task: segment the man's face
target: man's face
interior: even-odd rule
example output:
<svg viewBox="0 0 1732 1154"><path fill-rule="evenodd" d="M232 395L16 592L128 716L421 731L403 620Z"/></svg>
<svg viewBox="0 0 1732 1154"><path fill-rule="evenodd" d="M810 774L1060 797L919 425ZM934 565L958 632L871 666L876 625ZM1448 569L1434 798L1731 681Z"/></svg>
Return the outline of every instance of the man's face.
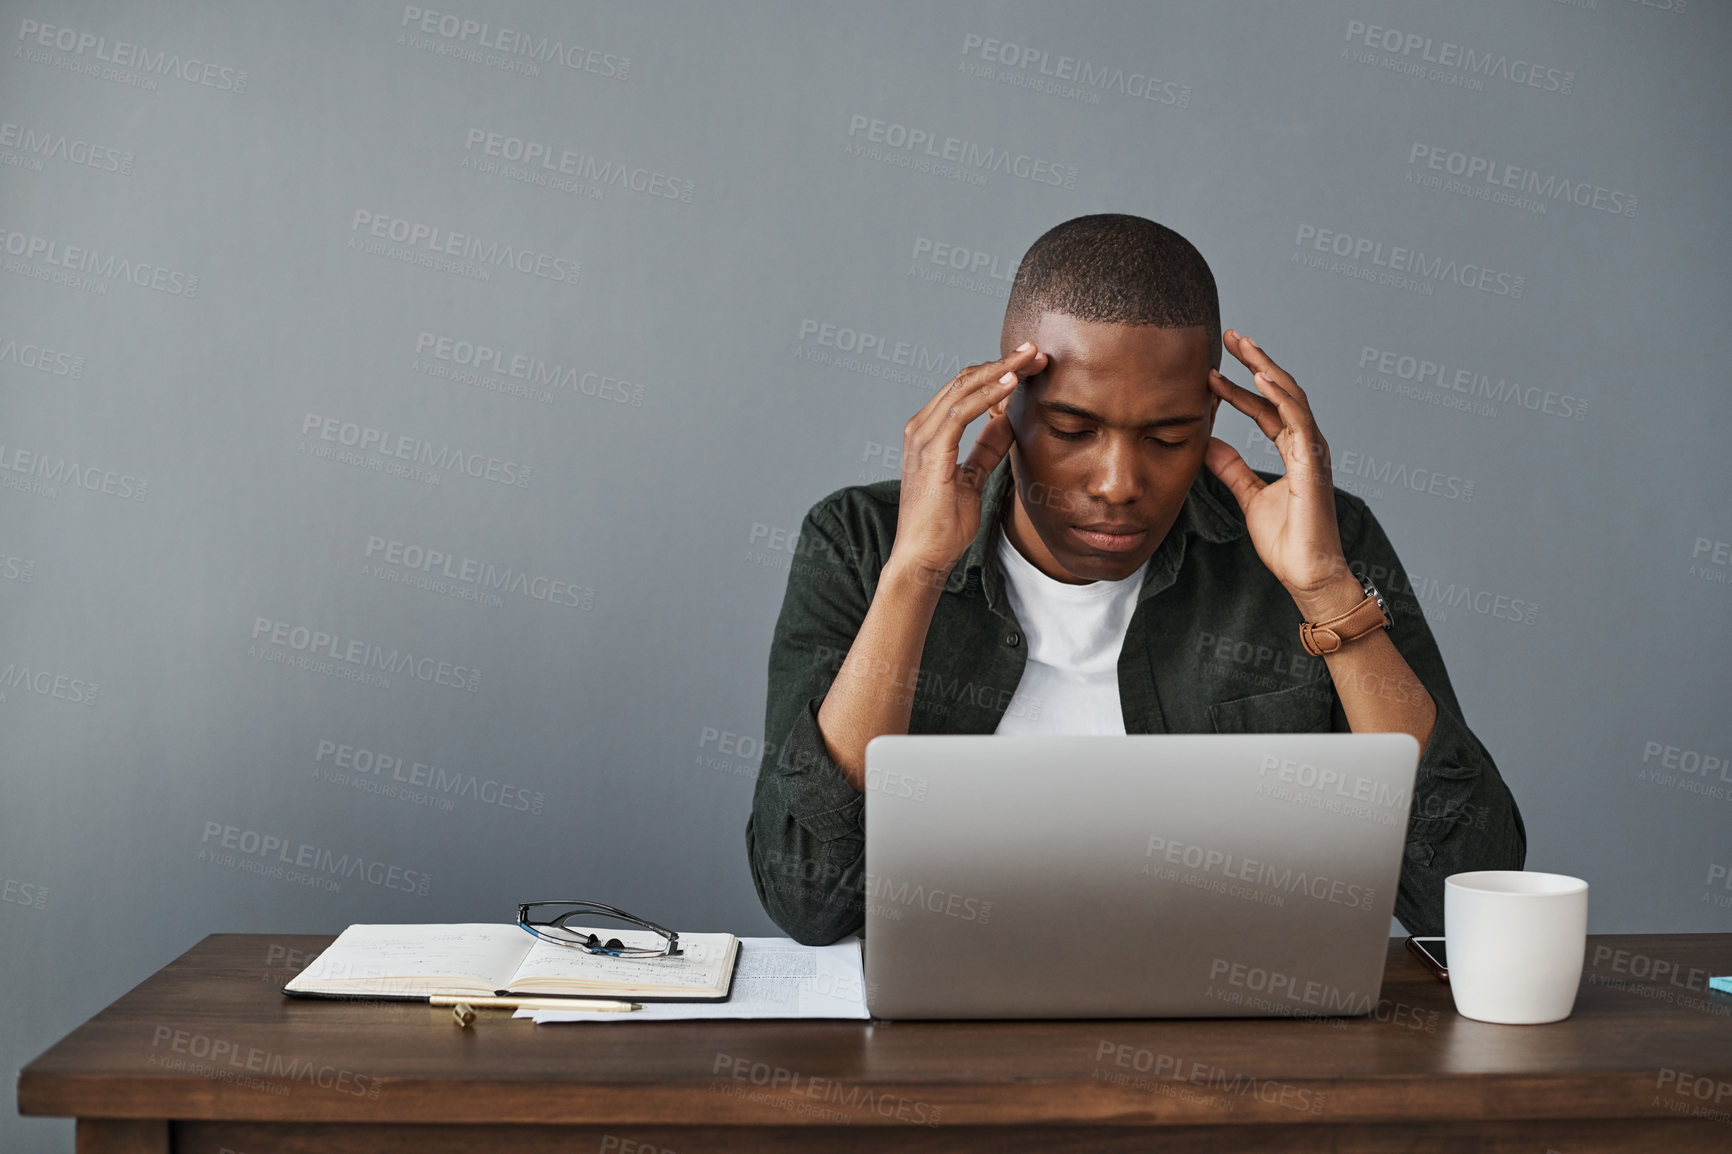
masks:
<svg viewBox="0 0 1732 1154"><path fill-rule="evenodd" d="M1075 584L1130 576L1154 553L1174 523L1204 458L1217 402L1208 385L1211 354L1206 327L1171 328L1107 324L1050 312L1042 314L1033 332L1019 331L1014 341L1031 340L1050 357L1047 370L1028 379L997 407L1008 413L1015 441L1009 455L1018 498L1005 528L1013 543L1048 576ZM1089 526L1112 531L1106 537L1089 534Z"/></svg>

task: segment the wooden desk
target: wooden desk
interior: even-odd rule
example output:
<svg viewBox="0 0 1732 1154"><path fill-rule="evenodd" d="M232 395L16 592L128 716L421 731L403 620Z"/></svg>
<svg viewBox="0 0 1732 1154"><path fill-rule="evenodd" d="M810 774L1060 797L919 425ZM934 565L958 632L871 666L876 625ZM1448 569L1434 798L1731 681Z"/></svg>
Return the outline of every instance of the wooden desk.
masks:
<svg viewBox="0 0 1732 1154"><path fill-rule="evenodd" d="M468 1030L423 1004L292 1001L277 988L331 940L328 936L212 935L76 1030L21 1071L18 1094L22 1113L77 1116L78 1152L454 1152L585 1150L626 1154L728 1150L1147 1150L1404 1150L1643 1151L1732 1150L1732 998L1706 991L1707 974L1732 972L1732 934L1590 937L1583 983L1572 1019L1546 1026L1498 1027L1458 1017L1446 991L1391 940L1383 1000L1373 1017L1356 1019L938 1023L732 1022L537 1026L488 1011Z"/></svg>

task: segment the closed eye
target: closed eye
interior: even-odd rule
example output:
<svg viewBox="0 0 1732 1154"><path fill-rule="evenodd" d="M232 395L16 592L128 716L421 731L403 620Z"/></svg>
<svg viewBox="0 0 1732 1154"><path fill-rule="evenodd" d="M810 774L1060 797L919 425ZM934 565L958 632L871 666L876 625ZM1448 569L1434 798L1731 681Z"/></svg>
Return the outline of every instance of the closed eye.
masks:
<svg viewBox="0 0 1732 1154"><path fill-rule="evenodd" d="M1092 430L1084 430L1072 432L1062 430L1049 426L1050 431L1054 437L1062 440L1071 441L1079 440L1092 434ZM1189 438L1184 438L1177 441L1171 441L1156 437L1146 438L1167 449L1177 449L1185 447L1189 442Z"/></svg>

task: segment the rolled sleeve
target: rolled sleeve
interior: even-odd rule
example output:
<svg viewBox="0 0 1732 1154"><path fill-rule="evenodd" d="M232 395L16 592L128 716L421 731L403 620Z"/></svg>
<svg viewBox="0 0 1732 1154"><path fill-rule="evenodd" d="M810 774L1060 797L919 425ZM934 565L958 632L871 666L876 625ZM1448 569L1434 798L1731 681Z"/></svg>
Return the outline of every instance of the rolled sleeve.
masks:
<svg viewBox="0 0 1732 1154"><path fill-rule="evenodd" d="M832 681L865 618L870 599L862 572L862 551L820 501L804 520L771 648L766 709L765 746L746 830L747 852L755 887L765 911L788 935L805 944L828 944L860 929L863 923L864 839L864 796L850 784L829 754L816 718Z"/></svg>
<svg viewBox="0 0 1732 1154"><path fill-rule="evenodd" d="M1409 578L1381 526L1364 503L1353 500L1339 505L1345 549L1353 571L1369 576L1384 594L1393 618L1391 640L1430 695L1436 707L1436 720L1418 762L1395 914L1411 934L1442 935L1444 880L1452 874L1485 869L1521 869L1525 861L1526 835L1520 812L1490 753L1467 726L1436 643Z"/></svg>
<svg viewBox="0 0 1732 1154"><path fill-rule="evenodd" d="M1394 913L1411 934L1436 936L1444 933L1443 910L1444 880L1452 874L1487 869L1522 869L1525 859L1526 835L1519 809L1489 754L1453 710L1438 702L1437 720L1419 761L1400 886Z"/></svg>

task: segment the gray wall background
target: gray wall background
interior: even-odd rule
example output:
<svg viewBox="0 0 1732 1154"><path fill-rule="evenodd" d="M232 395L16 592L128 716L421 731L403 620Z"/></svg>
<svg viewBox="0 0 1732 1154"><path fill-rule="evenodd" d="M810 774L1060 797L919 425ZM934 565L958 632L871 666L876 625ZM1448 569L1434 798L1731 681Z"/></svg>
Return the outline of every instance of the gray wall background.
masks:
<svg viewBox="0 0 1732 1154"><path fill-rule="evenodd" d="M1703 0L1372 3L574 5L536 2L129 4L5 3L0 129L0 985L11 993L0 1064L15 1069L208 932L334 932L354 921L506 921L519 899L594 896L690 929L769 933L745 868L742 834L760 749L766 652L803 511L837 487L896 475L901 425L958 366L993 357L1008 276L1040 231L1086 211L1134 211L1184 232L1213 264L1226 323L1254 335L1309 389L1343 486L1368 498L1414 574L1471 724L1494 753L1528 820L1529 866L1590 879L1593 931L1732 931L1732 734L1727 725L1732 562L1723 327L1728 302L1728 10ZM19 1119L0 1110L0 1148L69 1149L69 1123ZM1268 446L1225 408L1217 430L1267 469Z"/></svg>

